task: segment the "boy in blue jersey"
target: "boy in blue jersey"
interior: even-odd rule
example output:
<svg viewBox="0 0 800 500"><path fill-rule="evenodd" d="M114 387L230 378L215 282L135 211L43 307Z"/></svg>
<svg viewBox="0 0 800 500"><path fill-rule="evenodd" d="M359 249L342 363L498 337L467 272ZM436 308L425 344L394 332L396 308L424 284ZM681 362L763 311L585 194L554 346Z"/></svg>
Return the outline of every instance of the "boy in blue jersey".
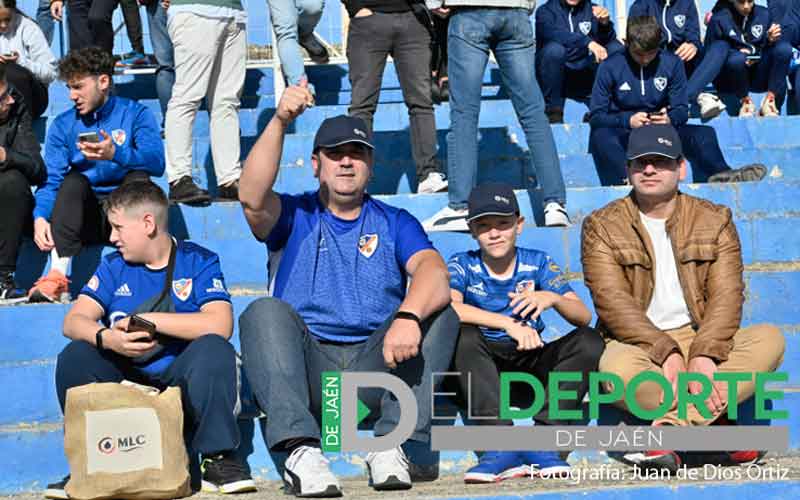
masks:
<svg viewBox="0 0 800 500"><path fill-rule="evenodd" d="M325 371L391 372L411 387L420 409L408 447L427 447L430 440L432 373L448 370L455 345L459 319L451 308L446 266L413 215L372 198L365 191L372 172L373 148L370 131L361 118L341 116L325 119L316 133L311 161L314 174L319 180L319 190L299 195L278 194L273 191L287 127L314 101L305 83L285 89L275 114L247 158L241 179L240 198L253 235L268 248L271 297L254 301L240 317L243 364L257 402L267 416L263 434L269 451L289 453L283 476L288 491L298 496L341 496L341 488L320 448L321 374ZM377 490L410 489L409 459L400 447L367 455L370 484ZM400 404L384 390L370 390L358 395L377 418L373 428L376 436L387 435L399 422Z"/></svg>
<svg viewBox="0 0 800 500"><path fill-rule="evenodd" d="M524 224L513 189L507 184L487 183L475 187L469 198L469 228L480 249L456 254L449 261L451 298L462 324L453 364L453 371L459 373L457 391L463 417L475 418L470 423L489 425L513 425L512 421L499 419L500 372L525 372L535 375L546 387L549 374L555 371L583 372L581 382L561 383L561 390L576 391L576 399L562 402L560 410L578 410L588 387L588 373L596 370L604 348L600 335L590 327L591 313L572 289L557 263L542 251L515 246ZM569 465L555 452L488 452L480 455L478 464L467 471L464 478L466 483L485 483L529 475L532 469L542 477L555 477L569 472ZM540 314L552 308L577 329L558 339L545 344L540 337L545 328ZM532 403L529 392L515 390L512 385L512 405L528 408ZM549 417L547 402L535 418L537 425L576 424L580 422L553 421Z"/></svg>
<svg viewBox="0 0 800 500"><path fill-rule="evenodd" d="M758 110L759 115L765 117L779 116L779 111L786 94L786 78L792 53L791 44L782 37L780 20L771 18L770 10L765 7L754 4L753 0L731 0L721 6L711 17L706 36L707 41L720 41L725 43L726 51L722 68L714 83L720 92L733 93L740 101L739 117L752 117L756 115L756 107L749 95L750 91L766 93Z"/></svg>
<svg viewBox="0 0 800 500"><path fill-rule="evenodd" d="M607 9L588 0L550 0L536 10L536 72L545 102L545 111L550 123L563 123L563 114L565 98L569 97L584 103L588 103L594 78L598 65L608 57L618 52L624 51L624 47L616 38L614 27Z"/></svg>
<svg viewBox="0 0 800 500"><path fill-rule="evenodd" d="M723 156L714 129L708 126L688 124L688 104L686 78L683 65L677 55L660 48L661 29L654 17L635 17L628 20L626 45L627 51L607 59L599 68L592 93L589 150L593 157L600 181L604 185L616 185L626 183L627 176L625 152L631 130L653 124L670 124L677 129L683 143L686 155L691 162L694 182L731 182L760 180L767 174L766 166L754 164L735 170L730 167Z"/></svg>
<svg viewBox="0 0 800 500"><path fill-rule="evenodd" d="M56 383L59 402L63 411L69 388L96 382L119 382L125 379L162 389L169 386L180 386L185 417L191 431L190 449L202 455L203 490L230 493L256 490L247 466L236 454L240 439L236 416L239 410L236 353L228 341L233 331L232 306L216 254L194 243L174 240L168 231L168 201L161 189L150 181L128 182L110 194L106 202L112 231L110 237L117 250L105 257L64 319L64 335L72 340L59 355L56 368ZM133 314L152 323L157 331L155 335L129 327ZM66 498L62 490L68 478L47 488L49 498Z"/></svg>
<svg viewBox="0 0 800 500"><path fill-rule="evenodd" d="M34 241L41 251L50 252L51 270L29 290L30 301L68 301L68 272L71 260L85 244L107 244L110 230L100 201L122 183L162 175L165 167L163 145L155 118L147 108L135 101L111 95L114 61L111 55L95 46L69 52L59 63L59 76L66 84L75 107L59 115L49 127L45 146L46 182L35 192L34 225Z"/></svg>

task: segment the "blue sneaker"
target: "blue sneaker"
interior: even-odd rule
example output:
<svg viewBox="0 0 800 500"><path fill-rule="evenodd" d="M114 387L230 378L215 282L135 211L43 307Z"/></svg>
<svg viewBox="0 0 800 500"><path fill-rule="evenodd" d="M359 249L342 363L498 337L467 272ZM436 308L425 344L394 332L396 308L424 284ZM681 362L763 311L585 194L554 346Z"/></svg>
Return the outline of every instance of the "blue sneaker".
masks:
<svg viewBox="0 0 800 500"><path fill-rule="evenodd" d="M464 476L464 482L468 484L478 484L499 482L508 479L526 477L530 475L530 467L524 464L520 453L512 452L486 451L479 458L479 463L468 470Z"/></svg>
<svg viewBox="0 0 800 500"><path fill-rule="evenodd" d="M544 478L549 478L568 477L571 467L566 461L561 459L558 452L550 451L530 451L521 453L523 463L530 467L533 475Z"/></svg>

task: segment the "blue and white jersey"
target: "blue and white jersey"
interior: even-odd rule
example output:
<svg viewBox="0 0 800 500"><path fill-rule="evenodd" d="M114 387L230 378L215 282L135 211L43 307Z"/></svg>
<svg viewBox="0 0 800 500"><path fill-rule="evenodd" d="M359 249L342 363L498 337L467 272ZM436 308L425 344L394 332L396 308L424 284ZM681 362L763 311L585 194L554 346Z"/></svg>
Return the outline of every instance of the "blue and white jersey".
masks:
<svg viewBox="0 0 800 500"><path fill-rule="evenodd" d="M410 258L421 250L434 249L420 223L407 211L393 207L365 195L361 213L357 219L349 221L334 216L320 203L318 191L296 195L281 194L281 216L265 241L270 253L269 262L270 290L272 295L290 304L304 321L313 335L322 340L345 343L363 342L390 317L404 299L407 285L406 266Z"/></svg>
<svg viewBox="0 0 800 500"><path fill-rule="evenodd" d="M483 310L508 316L514 316L509 293L513 292L517 293L528 290L549 291L562 295L573 291L558 264L547 254L538 250L518 247L514 274L508 279L499 279L490 275L481 258L479 249L456 254L448 261L448 269L450 273L450 288L463 294L463 303ZM509 341L512 339L502 330L496 330L480 326L481 331L487 339L495 341ZM532 322L527 320L527 324L540 333L546 328L541 316Z"/></svg>
<svg viewBox="0 0 800 500"><path fill-rule="evenodd" d="M119 252L114 252L104 257L94 274L80 292L92 299L103 309L102 323L108 327L120 319L133 314L141 304L160 295L164 287L167 268L151 269L144 265L127 263ZM171 299L176 313L186 313L199 312L203 305L215 301L231 302L230 296L226 288L218 257L215 253L191 242L183 241L177 243L171 291ZM188 341L175 339L145 365L139 367L146 373L159 373L166 369L175 357L188 345Z"/></svg>

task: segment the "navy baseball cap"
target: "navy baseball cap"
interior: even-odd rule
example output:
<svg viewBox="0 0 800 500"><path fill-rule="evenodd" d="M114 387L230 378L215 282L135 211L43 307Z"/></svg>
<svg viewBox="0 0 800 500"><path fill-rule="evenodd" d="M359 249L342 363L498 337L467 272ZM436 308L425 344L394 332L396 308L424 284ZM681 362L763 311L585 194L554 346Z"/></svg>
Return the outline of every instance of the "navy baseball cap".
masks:
<svg viewBox="0 0 800 500"><path fill-rule="evenodd" d="M627 160L633 160L644 156L655 155L666 157L674 160L682 156L682 145L678 134L675 128L670 125L662 124L655 124L640 127L632 130L629 137L627 152Z"/></svg>
<svg viewBox="0 0 800 500"><path fill-rule="evenodd" d="M357 142L362 144L371 149L374 149L371 132L367 127L366 123L360 118L343 115L337 116L325 119L320 126L315 136L313 149L315 153L320 148L332 148L344 144L352 142Z"/></svg>
<svg viewBox="0 0 800 500"><path fill-rule="evenodd" d="M478 218L489 215L493 215L506 216L519 214L520 212L517 200L513 189L510 185L503 183L489 182L476 186L471 192L468 201L468 209L467 222L470 222Z"/></svg>

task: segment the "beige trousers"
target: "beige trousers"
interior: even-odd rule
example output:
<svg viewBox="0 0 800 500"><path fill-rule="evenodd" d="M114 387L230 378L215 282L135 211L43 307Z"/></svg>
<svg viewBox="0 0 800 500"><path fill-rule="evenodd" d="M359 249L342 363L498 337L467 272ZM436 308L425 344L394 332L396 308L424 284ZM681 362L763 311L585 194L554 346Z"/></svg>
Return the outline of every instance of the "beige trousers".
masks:
<svg viewBox="0 0 800 500"><path fill-rule="evenodd" d="M735 334L733 348L727 360L717 365L720 372L773 372L782 364L785 340L779 329L772 325L756 325L741 329ZM626 388L631 378L644 371L651 371L663 374L661 367L655 364L641 348L614 340L609 340L599 363L599 371L617 374L623 381ZM675 407L655 423L677 425L707 425L714 421L722 412L714 414L710 420L705 418L689 403L686 420L681 420ZM636 392L636 401L641 408L651 410L658 407L662 396L661 387L654 382L646 382L639 385ZM689 326L663 332L675 339L687 364L689 349L697 333ZM755 389L755 377L749 382L741 382L737 384L737 397L739 403L751 397ZM626 411L630 411L624 401L620 400L615 404ZM605 390L610 391L611 387L606 385Z"/></svg>
<svg viewBox="0 0 800 500"><path fill-rule="evenodd" d="M246 67L246 34L244 25L238 24L232 19L217 19L205 17L182 11L171 18L167 28L174 47L175 80L165 119L166 158L168 181L173 182L192 173L192 136L194 121L202 100L206 98L209 113L210 145L218 185L225 185L238 179L241 173L240 148L239 107L245 79Z"/></svg>

